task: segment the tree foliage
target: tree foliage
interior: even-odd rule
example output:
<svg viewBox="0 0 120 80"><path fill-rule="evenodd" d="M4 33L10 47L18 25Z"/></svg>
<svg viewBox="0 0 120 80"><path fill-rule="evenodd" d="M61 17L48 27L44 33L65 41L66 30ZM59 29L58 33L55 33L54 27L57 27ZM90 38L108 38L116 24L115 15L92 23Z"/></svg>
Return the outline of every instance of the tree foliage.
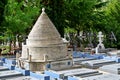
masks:
<svg viewBox="0 0 120 80"><path fill-rule="evenodd" d="M10 30L7 32L11 32L9 34L13 35L14 37L18 34L25 34L28 29L32 27L34 19L35 21L39 13L39 8L37 8L37 7L33 5L34 4L30 2L26 2L24 1L18 2L15 0L8 0L6 7L5 5L5 10L4 14L5 18L5 22L4 26L6 26L7 30Z"/></svg>
<svg viewBox="0 0 120 80"><path fill-rule="evenodd" d="M114 32L117 38L117 45L115 42L114 44L119 46L120 44L119 40L120 40L119 36L120 32L119 33L120 27L119 28L120 24L120 1L118 0L106 0L104 3L104 0L1 0L0 3L0 35L1 33L12 39L12 38L14 39L16 35L25 35L29 33L37 18L41 12L41 8L44 7L46 8L46 12L52 21L55 25L62 37L64 37L64 28L66 28L65 31L68 28L70 32L72 30L78 33L81 31L92 32L98 33L96 32L101 31L105 34L106 38L107 39L107 35L111 32ZM108 43L110 41L106 39L106 43ZM73 29L70 29L71 28Z"/></svg>
<svg viewBox="0 0 120 80"><path fill-rule="evenodd" d="M120 42L119 33L120 35L119 29L120 31L120 18L119 20L120 14L120 1L118 0L111 0L107 5L105 9L104 8L105 12L105 16L108 16L106 18L106 22L105 26L107 26L105 28L107 32L109 32L113 31L117 39L117 40L116 44L114 41L110 41L112 42L114 46L111 47L116 47L116 45L119 49L120 44L119 40Z"/></svg>
<svg viewBox="0 0 120 80"><path fill-rule="evenodd" d="M5 30L4 26L2 26L2 25L4 21L4 10L7 0L0 0L0 36L3 35L3 31Z"/></svg>
<svg viewBox="0 0 120 80"><path fill-rule="evenodd" d="M48 9L46 11L48 15L58 30L61 35L61 37L64 37L64 33L65 21L64 22L65 18L65 14L64 16L65 8L65 4L64 0L42 0L41 3L42 5L43 3L43 7L44 6Z"/></svg>
<svg viewBox="0 0 120 80"><path fill-rule="evenodd" d="M79 34L79 31L88 31L92 28L94 23L93 24L93 20L92 20L95 8L95 6L97 2L96 0L66 0L66 5L68 5L66 8L66 23L67 23L69 27L73 28L78 31Z"/></svg>

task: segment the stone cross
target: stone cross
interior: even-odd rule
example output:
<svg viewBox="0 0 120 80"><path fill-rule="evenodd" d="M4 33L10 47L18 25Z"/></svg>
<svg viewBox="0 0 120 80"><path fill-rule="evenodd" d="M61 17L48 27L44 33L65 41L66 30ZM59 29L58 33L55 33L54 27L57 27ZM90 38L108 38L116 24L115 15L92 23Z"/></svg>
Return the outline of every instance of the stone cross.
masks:
<svg viewBox="0 0 120 80"><path fill-rule="evenodd" d="M98 37L99 38L98 42L99 40L99 45L98 43L97 48L104 49L105 49L103 42L102 44L103 40L104 34L103 36L101 30L98 34L97 38Z"/></svg>
<svg viewBox="0 0 120 80"><path fill-rule="evenodd" d="M99 42L100 45L103 41L103 39L101 39L105 36L103 35L102 34L101 30L98 34Z"/></svg>

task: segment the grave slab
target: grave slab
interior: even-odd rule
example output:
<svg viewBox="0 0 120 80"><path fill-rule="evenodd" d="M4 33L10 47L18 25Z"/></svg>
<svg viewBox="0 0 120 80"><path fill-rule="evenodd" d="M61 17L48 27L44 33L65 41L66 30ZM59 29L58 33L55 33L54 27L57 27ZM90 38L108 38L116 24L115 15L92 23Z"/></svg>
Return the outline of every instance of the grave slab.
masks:
<svg viewBox="0 0 120 80"><path fill-rule="evenodd" d="M6 64L12 65L16 65L16 61L15 58L6 58L5 61Z"/></svg>
<svg viewBox="0 0 120 80"><path fill-rule="evenodd" d="M22 73L14 70L9 70L7 71L0 71L0 78L4 78L14 76L18 76L22 75Z"/></svg>
<svg viewBox="0 0 120 80"><path fill-rule="evenodd" d="M53 71L49 70L50 71L45 71L45 75L46 74L54 78L59 78L67 80L69 79L67 78L71 79L73 78L69 76L78 76L85 77L83 76L88 76L92 75L90 76L95 75L102 74L98 72L100 71L84 68L79 68L77 69L70 69L57 71Z"/></svg>
<svg viewBox="0 0 120 80"><path fill-rule="evenodd" d="M0 71L8 70L8 68L3 66L0 66Z"/></svg>
<svg viewBox="0 0 120 80"><path fill-rule="evenodd" d="M99 73L99 71L85 68L83 68L79 69L70 70L62 71L58 72L64 74L64 79L70 79L70 76L76 76L83 77L90 76L99 75L103 73Z"/></svg>
<svg viewBox="0 0 120 80"><path fill-rule="evenodd" d="M105 57L104 58L104 59L109 60L114 60L119 63L120 63L120 57L118 56L107 56Z"/></svg>
<svg viewBox="0 0 120 80"><path fill-rule="evenodd" d="M3 61L0 60L0 66L3 66Z"/></svg>
<svg viewBox="0 0 120 80"><path fill-rule="evenodd" d="M55 71L51 70L45 70L44 73L49 76L53 78L60 79L58 78L63 78L63 74L60 74Z"/></svg>
<svg viewBox="0 0 120 80"><path fill-rule="evenodd" d="M85 61L81 63L84 67L91 68L98 68L104 65L113 64L117 62L114 60L110 60L100 59L98 60L86 61Z"/></svg>
<svg viewBox="0 0 120 80"><path fill-rule="evenodd" d="M41 80L50 80L50 76L49 76L45 74L39 74L32 72L30 72L30 76Z"/></svg>
<svg viewBox="0 0 120 80"><path fill-rule="evenodd" d="M30 70L27 70L15 67L15 70L21 72L23 75L28 76L30 75Z"/></svg>
<svg viewBox="0 0 120 80"><path fill-rule="evenodd" d="M101 75L93 76L80 79L82 78L77 79L79 80L120 80L120 76L119 75L109 74L103 74L105 75Z"/></svg>
<svg viewBox="0 0 120 80"><path fill-rule="evenodd" d="M99 68L100 70L111 73L120 75L120 64L113 64L111 65L106 65Z"/></svg>
<svg viewBox="0 0 120 80"><path fill-rule="evenodd" d="M66 75L64 76L68 76L81 75L85 75L95 73L99 73L97 72L99 71L90 69L84 68L80 68L82 69L74 69L68 70L58 71L56 72Z"/></svg>
<svg viewBox="0 0 120 80"><path fill-rule="evenodd" d="M80 63L84 61L95 60L94 58L93 58L73 58L74 65L75 64L82 64Z"/></svg>
<svg viewBox="0 0 120 80"><path fill-rule="evenodd" d="M3 63L3 66L7 67L11 70L14 70L15 69L15 65L11 65L9 64Z"/></svg>
<svg viewBox="0 0 120 80"><path fill-rule="evenodd" d="M6 57L5 59L5 57L0 57L0 60L4 62L5 62Z"/></svg>
<svg viewBox="0 0 120 80"><path fill-rule="evenodd" d="M27 76L20 76L18 77L5 78L0 79L1 80L5 80L3 79L8 80L41 80L33 77Z"/></svg>
<svg viewBox="0 0 120 80"><path fill-rule="evenodd" d="M76 77L72 76L73 77L70 76L69 75L67 80L78 80Z"/></svg>
<svg viewBox="0 0 120 80"><path fill-rule="evenodd" d="M115 50L107 52L107 54L111 55L112 56L120 56L120 50Z"/></svg>

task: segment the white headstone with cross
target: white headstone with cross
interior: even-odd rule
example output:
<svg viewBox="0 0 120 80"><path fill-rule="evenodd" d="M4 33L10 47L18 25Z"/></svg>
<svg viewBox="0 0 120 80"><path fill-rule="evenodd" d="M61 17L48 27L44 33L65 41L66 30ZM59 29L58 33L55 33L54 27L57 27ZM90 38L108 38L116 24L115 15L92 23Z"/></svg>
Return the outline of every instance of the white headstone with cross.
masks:
<svg viewBox="0 0 120 80"><path fill-rule="evenodd" d="M103 38L104 36L101 31L97 34L99 35L97 37L99 38L98 42L99 40L99 44L97 46L98 49L105 49L104 44L101 42L103 42Z"/></svg>

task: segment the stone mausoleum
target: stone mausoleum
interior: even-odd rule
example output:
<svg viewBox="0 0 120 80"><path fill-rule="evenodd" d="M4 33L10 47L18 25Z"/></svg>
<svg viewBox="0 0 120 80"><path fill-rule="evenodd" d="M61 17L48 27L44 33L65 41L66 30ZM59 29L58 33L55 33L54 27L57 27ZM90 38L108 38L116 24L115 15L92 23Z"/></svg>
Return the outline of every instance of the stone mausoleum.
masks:
<svg viewBox="0 0 120 80"><path fill-rule="evenodd" d="M66 44L61 37L59 33L54 25L49 18L45 12L45 10L43 7L41 15L38 18L38 19L32 29L28 36L28 39L26 39L26 44L24 45L22 45L22 54L20 58L18 60L18 66L25 69L33 71L41 71L49 69L55 70L59 70L68 68L72 67L73 64L72 59L71 57L66 56L68 52Z"/></svg>

